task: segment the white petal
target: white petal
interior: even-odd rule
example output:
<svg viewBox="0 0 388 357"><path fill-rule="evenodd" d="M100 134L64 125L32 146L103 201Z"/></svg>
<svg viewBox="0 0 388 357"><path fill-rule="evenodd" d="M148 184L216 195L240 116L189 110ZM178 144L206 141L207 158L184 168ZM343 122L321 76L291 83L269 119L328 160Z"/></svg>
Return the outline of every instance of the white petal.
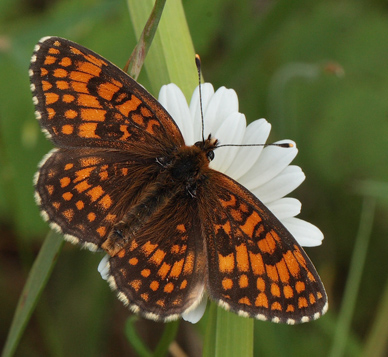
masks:
<svg viewBox="0 0 388 357"><path fill-rule="evenodd" d="M265 204L272 202L283 197L291 192L295 189L304 181L305 177L304 173L302 171L299 166L290 165L285 168L282 172L271 180L260 186L261 187L251 188L247 187L254 194Z"/></svg>
<svg viewBox="0 0 388 357"><path fill-rule="evenodd" d="M285 148L274 146L268 146L263 149L259 158L253 167L244 176L240 177L239 182L243 184L246 188L252 189L261 185L271 180L289 165L298 153L295 143L288 141L293 144L293 147Z"/></svg>
<svg viewBox="0 0 388 357"><path fill-rule="evenodd" d="M312 224L306 221L296 218L291 218L281 221L285 226L295 238L300 245L303 246L309 247L321 245L322 241L324 237L322 232L318 228Z"/></svg>
<svg viewBox="0 0 388 357"><path fill-rule="evenodd" d="M172 83L172 84L162 86L162 87L159 93L159 101L164 107L168 112L177 124L180 129L185 140L185 143L189 145L194 145L194 136L192 124L191 120L187 119L191 117L190 111L185 98L182 92L179 87Z"/></svg>
<svg viewBox="0 0 388 357"><path fill-rule="evenodd" d="M248 147L250 146L240 146L236 156L232 163L225 173L236 180L241 177L250 170L257 160L262 152L263 146ZM245 131L244 136L241 142L243 144L265 144L268 137L271 129L271 125L264 119L259 119L249 124Z"/></svg>
<svg viewBox="0 0 388 357"><path fill-rule="evenodd" d="M221 144L241 144L245 131L246 127L246 121L245 116L240 113L235 112L227 117L218 129L214 134L215 138L219 139ZM226 172L229 166L232 164L239 149L239 147L229 146L219 148L215 152L215 157L210 166L215 169L222 172Z"/></svg>
<svg viewBox="0 0 388 357"><path fill-rule="evenodd" d="M202 317L205 311L207 304L207 294L204 294L201 301L197 307L192 310L185 312L182 314L182 318L186 321L193 323L193 324L198 322Z"/></svg>
<svg viewBox="0 0 388 357"><path fill-rule="evenodd" d="M98 266L98 271L101 275L102 279L107 280L109 276L109 260L110 256L108 254L103 257Z"/></svg>
<svg viewBox="0 0 388 357"><path fill-rule="evenodd" d="M280 220L282 220L293 217L299 214L301 210L301 202L298 200L294 198L285 197L269 203L266 205L269 210Z"/></svg>
<svg viewBox="0 0 388 357"><path fill-rule="evenodd" d="M207 108L204 108L205 130L205 137L209 134L214 134L218 129L222 123L230 114L238 112L238 100L237 95L235 91L231 89L227 89L224 87L220 87L215 93L212 97L209 103Z"/></svg>
<svg viewBox="0 0 388 357"><path fill-rule="evenodd" d="M194 142L202 140L202 122L199 97L199 92L198 87L194 90L190 104L190 110L193 128L194 136ZM214 90L213 86L209 83L201 84L202 104L203 113L208 106L214 94Z"/></svg>

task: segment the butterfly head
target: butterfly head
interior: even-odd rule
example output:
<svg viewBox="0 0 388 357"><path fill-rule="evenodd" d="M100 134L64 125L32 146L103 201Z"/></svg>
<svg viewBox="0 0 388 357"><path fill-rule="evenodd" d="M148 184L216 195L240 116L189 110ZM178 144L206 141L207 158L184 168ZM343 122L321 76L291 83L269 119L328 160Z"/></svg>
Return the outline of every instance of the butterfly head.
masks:
<svg viewBox="0 0 388 357"><path fill-rule="evenodd" d="M210 133L208 137L206 140L199 141L194 144L194 146L198 147L204 153L205 153L207 159L210 163L214 158L215 156L214 151L218 146L218 139L214 138L211 137Z"/></svg>

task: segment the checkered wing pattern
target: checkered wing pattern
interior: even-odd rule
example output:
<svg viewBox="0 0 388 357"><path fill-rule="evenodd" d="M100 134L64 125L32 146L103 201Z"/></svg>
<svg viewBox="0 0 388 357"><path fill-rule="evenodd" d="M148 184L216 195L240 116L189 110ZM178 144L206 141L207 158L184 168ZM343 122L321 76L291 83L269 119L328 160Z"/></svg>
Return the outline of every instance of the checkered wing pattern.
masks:
<svg viewBox="0 0 388 357"><path fill-rule="evenodd" d="M63 148L52 150L41 162L39 170L35 176L35 194L36 200L40 207L43 218L50 222L52 228L64 234L65 238L72 243L80 243L92 250L99 249L107 238L112 228L124 215L152 181L156 173L157 165L155 161L148 161L122 151L90 148ZM138 180L139 175L145 180Z"/></svg>
<svg viewBox="0 0 388 357"><path fill-rule="evenodd" d="M208 263L208 283L207 290L210 296L222 306L243 316L291 324L313 320L324 314L327 309L327 295L314 266L298 243L271 212L251 193L232 179L218 172L213 172L207 189L214 193L208 198L208 202L200 207L207 245Z"/></svg>
<svg viewBox="0 0 388 357"><path fill-rule="evenodd" d="M119 68L97 54L73 42L57 37L42 38L36 47L31 61L30 72L31 86L37 116L44 132L58 147L98 147L131 150L149 155L161 154L166 150L184 145L184 141L179 129L168 113L148 92Z"/></svg>
<svg viewBox="0 0 388 357"><path fill-rule="evenodd" d="M185 193L181 192L173 197L149 217L130 243L109 260L109 282L112 288L118 290L118 297L135 312L154 320L162 320L167 321L176 319L184 312L192 309L200 302L205 286L204 272L206 265L206 256L204 250L204 243L199 222L197 205L191 201Z"/></svg>

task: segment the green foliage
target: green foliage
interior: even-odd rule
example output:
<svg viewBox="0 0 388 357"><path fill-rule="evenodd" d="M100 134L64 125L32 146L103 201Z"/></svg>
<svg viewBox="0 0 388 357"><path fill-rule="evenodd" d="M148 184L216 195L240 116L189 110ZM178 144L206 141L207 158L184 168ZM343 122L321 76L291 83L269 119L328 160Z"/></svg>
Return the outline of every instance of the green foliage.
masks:
<svg viewBox="0 0 388 357"><path fill-rule="evenodd" d="M315 223L326 234L322 247L308 250L328 290L330 309L326 316L316 322L299 326L282 326L255 321L254 354L264 356L326 356L331 349L341 307L347 302L342 300L362 210L362 196L377 197L376 213L359 291L355 290L355 310L349 321L349 334L343 337L346 356L360 355L365 350L370 355L385 354L388 327L380 317L387 309L387 223L386 185L388 170L386 150L388 142L388 65L388 10L382 1L330 1L282 0L271 2L220 0L183 0L195 50L201 55L204 77L217 87L223 85L236 90L240 100L240 111L246 114L248 122L264 116L273 124L272 140L291 138L297 142L300 151L296 161L308 178L295 195L304 203L301 217ZM33 47L42 36L56 35L68 38L96 51L123 68L136 42L125 1L116 0L77 0L50 2L43 8L35 8L32 2L7 0L0 3L0 113L0 227L1 231L0 286L3 316L0 326L0 342L4 341L28 272L48 230L47 225L41 220L33 198L32 178L38 163L51 146L41 133L34 116L27 71ZM123 335L127 311L96 273L99 257L66 244L54 272L20 343L17 355L29 356L46 355L81 355L85 356L134 354ZM198 345L215 338L214 326L218 317L209 313L197 326L182 323L178 329L186 332L187 338L178 333L178 343L189 351L195 351L192 340ZM155 350L164 325L144 323L139 329L139 335L150 350ZM139 81L157 94L158 89L146 75L155 76L156 68L141 74ZM342 77L328 70L327 63L337 63L344 73ZM193 65L193 81L197 73Z"/></svg>

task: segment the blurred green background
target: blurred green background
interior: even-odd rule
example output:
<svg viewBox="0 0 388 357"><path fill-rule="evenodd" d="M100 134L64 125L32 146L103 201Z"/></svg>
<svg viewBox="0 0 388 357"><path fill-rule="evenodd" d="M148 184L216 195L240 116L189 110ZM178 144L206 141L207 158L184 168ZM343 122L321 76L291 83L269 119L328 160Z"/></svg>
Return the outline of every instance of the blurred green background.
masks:
<svg viewBox="0 0 388 357"><path fill-rule="evenodd" d="M388 185L388 2L383 0L343 1L263 0L182 0L196 51L201 55L204 77L217 88L222 85L237 90L241 110L249 121L265 116L272 124L271 141L288 138L296 141L300 151L294 163L302 167L308 178L293 195L303 202L301 217L317 225L326 234L322 247L307 249L325 284L329 296L330 310L323 318L310 324L297 326L284 326L261 322L255 322L255 356L328 356L332 350L335 336L341 336L341 314L355 299L355 307L350 320L350 333L345 342L345 356L362 356L372 351L381 356L388 353L384 343L387 335L388 297L388 221L387 217ZM34 116L27 71L33 47L42 36L55 35L70 39L94 50L122 68L136 43L125 0L1 0L0 5L0 304L0 347L4 343L18 299L30 269L49 227L41 219L33 198L32 178L38 162L52 146L44 137ZM93 254L66 243L49 282L17 350L18 356L113 356L134 354L123 332L128 313L95 270L102 254ZM374 219L368 246L366 236L360 235L360 254L355 255L354 266L362 269L360 288L353 286L344 298L345 287L352 272L350 265L358 234L365 200L372 205L364 205ZM178 344L188 355L200 355L205 319L197 325L182 323L178 336ZM150 346L155 345L164 326L139 319L138 332ZM147 86L147 79L143 73L138 80Z"/></svg>

